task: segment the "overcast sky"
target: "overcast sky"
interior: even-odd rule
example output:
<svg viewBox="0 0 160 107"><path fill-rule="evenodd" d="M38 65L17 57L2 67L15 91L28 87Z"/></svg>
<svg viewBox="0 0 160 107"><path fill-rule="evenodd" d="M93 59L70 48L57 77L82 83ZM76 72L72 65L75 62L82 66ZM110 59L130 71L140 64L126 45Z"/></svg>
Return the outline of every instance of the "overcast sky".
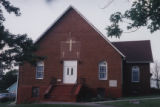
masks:
<svg viewBox="0 0 160 107"><path fill-rule="evenodd" d="M109 19L110 15L115 12L117 11L121 11L122 12L129 8L131 6L131 2L128 2L128 0L114 0L107 8L103 9L106 5L110 3L111 0L53 0L49 3L46 3L45 0L10 0L12 4L13 4L21 9L22 16L18 17L14 16L16 15L10 14L5 14L6 20L4 24L5 24L6 28L10 30L10 32L14 33L15 34L23 34L25 33L34 40L35 40L53 24L53 23L67 8L70 5L74 6L83 16L87 19L98 29L107 37L105 27L110 24ZM120 39L112 38L107 38L111 41L122 41L141 40L151 40L152 49L154 58L154 60L159 60L160 62L160 31L158 31L152 34L145 28L141 28L141 29L135 32L131 33L123 33L122 37Z"/></svg>

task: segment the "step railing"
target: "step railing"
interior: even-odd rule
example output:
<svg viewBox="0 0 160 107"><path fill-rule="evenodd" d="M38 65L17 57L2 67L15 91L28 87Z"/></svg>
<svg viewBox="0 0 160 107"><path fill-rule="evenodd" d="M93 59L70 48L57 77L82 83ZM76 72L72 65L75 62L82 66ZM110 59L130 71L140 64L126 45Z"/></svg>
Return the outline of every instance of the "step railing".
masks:
<svg viewBox="0 0 160 107"><path fill-rule="evenodd" d="M52 91L54 87L55 87L57 83L57 79L54 77L52 77L50 83L49 87L47 88L44 94L44 98L49 98Z"/></svg>
<svg viewBox="0 0 160 107"><path fill-rule="evenodd" d="M83 85L79 84L76 86L75 92L74 90L74 95L78 95L82 86Z"/></svg>

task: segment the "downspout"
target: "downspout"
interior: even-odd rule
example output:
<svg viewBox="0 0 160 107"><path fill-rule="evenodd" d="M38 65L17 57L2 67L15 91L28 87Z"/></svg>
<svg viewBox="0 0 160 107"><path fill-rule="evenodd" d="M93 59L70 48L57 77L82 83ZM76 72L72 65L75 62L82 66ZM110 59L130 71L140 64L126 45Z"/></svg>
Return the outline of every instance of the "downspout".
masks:
<svg viewBox="0 0 160 107"><path fill-rule="evenodd" d="M124 94L124 63L125 57L122 57L121 66L121 73L122 77L121 75L122 80L121 84L122 88L122 97Z"/></svg>
<svg viewBox="0 0 160 107"><path fill-rule="evenodd" d="M15 103L17 103L18 92L19 82L19 74L20 70L19 68L17 75L17 85L16 94L16 98Z"/></svg>

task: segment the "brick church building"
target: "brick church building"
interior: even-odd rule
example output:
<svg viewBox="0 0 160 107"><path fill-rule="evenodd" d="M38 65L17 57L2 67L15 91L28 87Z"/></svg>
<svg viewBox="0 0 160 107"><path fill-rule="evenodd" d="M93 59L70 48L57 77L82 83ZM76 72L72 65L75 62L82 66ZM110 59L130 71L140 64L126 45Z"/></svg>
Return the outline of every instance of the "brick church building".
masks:
<svg viewBox="0 0 160 107"><path fill-rule="evenodd" d="M72 101L70 102L82 101L86 98L105 97L113 97L117 98L125 95L138 94L145 94L149 93L150 87L150 62L153 62L150 41L140 41L111 42L104 37L87 19L75 9L73 7L69 7L59 19L37 40L35 44L39 45L39 49L35 54L42 56L46 56L44 60L37 61L37 65L33 66L27 63L20 67L18 83L18 88L17 103L29 102L36 101L40 102L51 101Z"/></svg>

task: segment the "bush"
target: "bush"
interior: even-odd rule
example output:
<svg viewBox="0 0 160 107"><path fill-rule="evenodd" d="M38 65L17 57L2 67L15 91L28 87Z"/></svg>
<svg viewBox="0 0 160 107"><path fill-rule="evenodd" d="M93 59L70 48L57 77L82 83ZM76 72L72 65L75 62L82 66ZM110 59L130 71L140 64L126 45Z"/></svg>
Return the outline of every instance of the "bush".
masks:
<svg viewBox="0 0 160 107"><path fill-rule="evenodd" d="M160 89L155 88L151 88L151 93L154 94L160 94Z"/></svg>
<svg viewBox="0 0 160 107"><path fill-rule="evenodd" d="M89 86L83 85L81 88L81 89L77 97L77 101L80 102L88 102L93 101L91 99L95 96L93 90L88 87Z"/></svg>

